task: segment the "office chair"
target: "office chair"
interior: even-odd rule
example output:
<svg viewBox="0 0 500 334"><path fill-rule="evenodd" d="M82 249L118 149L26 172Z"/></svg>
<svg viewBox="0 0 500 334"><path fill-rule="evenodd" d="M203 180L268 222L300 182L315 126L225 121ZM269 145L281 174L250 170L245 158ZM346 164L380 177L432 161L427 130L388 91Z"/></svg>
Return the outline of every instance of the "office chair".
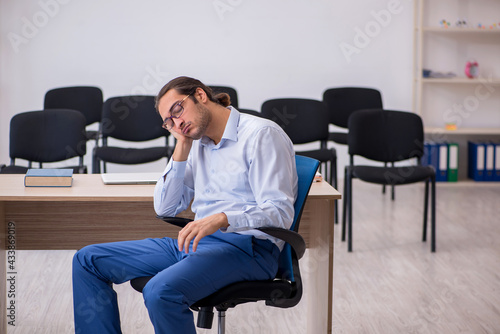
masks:
<svg viewBox="0 0 500 334"><path fill-rule="evenodd" d="M309 143L317 141L322 142L328 140L328 122L329 116L324 104L320 101L307 99L294 98L269 99L263 103L261 109L261 113L263 117L273 120L280 125L290 138L293 144L300 144ZM320 148L315 150L303 151L296 151L297 154L307 156L318 160L322 163L321 170L325 180L337 188L337 159L336 150L333 148L328 149L325 145ZM334 220L337 224L338 218L337 201L335 201L335 209ZM327 173L328 162L330 162L330 174Z"/></svg>
<svg viewBox="0 0 500 334"><path fill-rule="evenodd" d="M305 202L319 164L319 161L303 156L296 156L296 162L298 178L298 194L294 206L295 211L293 223L289 230L273 227L263 227L259 230L287 242L280 255L278 272L274 280L258 281L244 281L231 284L193 304L190 308L199 312L197 324L199 328L211 328L213 320L213 307L218 311L218 334L225 334L225 313L229 308L233 308L239 304L264 300L268 306L287 308L297 305L302 295L302 283L298 261L303 255L305 251L305 242L298 232L301 217ZM140 292L152 277L142 277L131 280L131 284L134 289ZM191 220L177 217L158 217L177 226L183 226Z"/></svg>
<svg viewBox="0 0 500 334"><path fill-rule="evenodd" d="M215 95L219 93L226 93L230 96L231 104L234 108L238 109L238 95L236 89L226 86L214 86L211 85L209 86L212 90L214 95Z"/></svg>
<svg viewBox="0 0 500 334"><path fill-rule="evenodd" d="M344 190L348 210L344 210L342 218L342 241L345 241L346 233L346 217L347 215L348 252L352 252L352 213L353 205L352 196L353 192L352 179L356 178L366 182L394 186L419 182L425 182L424 212L423 223L423 241L426 241L428 208L429 182L431 186L431 252L435 252L436 243L435 238L435 183L436 179L434 167L420 165L420 161L423 154L423 143L424 137L422 120L417 114L407 112L377 109L356 111L352 114L349 120L348 148L350 157L350 165L346 167ZM417 159L417 165L399 167L354 165L354 156L360 156L371 160L392 164L396 162L412 159Z"/></svg>
<svg viewBox="0 0 500 334"><path fill-rule="evenodd" d="M86 119L86 126L90 125L100 121L103 102L103 94L100 88L91 86L76 86L72 87L63 87L50 90L45 94L44 101L44 109L72 109L82 112ZM97 145L99 138L99 132L87 130L86 133L87 140L95 140Z"/></svg>
<svg viewBox="0 0 500 334"><path fill-rule="evenodd" d="M83 159L86 152L86 143L85 130L86 120L82 113L74 110L66 109L51 109L47 110L32 111L20 113L12 117L10 124L10 130L9 153L11 160L10 165L3 167L0 173L5 174L25 174L29 168L33 168L33 162L37 162L39 168L43 168L43 163L60 162L75 157L79 157L79 164L76 166L69 166L63 168L73 168L75 173L86 173L87 169L84 163ZM28 160L28 167L16 165L16 159Z"/></svg>
<svg viewBox="0 0 500 334"><path fill-rule="evenodd" d="M170 157L173 150L168 144L169 132L162 128L162 120L155 108L154 96L140 95L126 96L113 97L106 100L103 106L100 128L102 139L102 145L94 147L93 155L93 173L101 173L101 161L103 166L103 171L106 172L106 163L124 164L128 165L133 164L139 164L151 162ZM142 142L159 138L165 138L165 145L161 146L140 148L136 148L113 146L108 146L108 138L114 138L122 141L137 142Z"/></svg>

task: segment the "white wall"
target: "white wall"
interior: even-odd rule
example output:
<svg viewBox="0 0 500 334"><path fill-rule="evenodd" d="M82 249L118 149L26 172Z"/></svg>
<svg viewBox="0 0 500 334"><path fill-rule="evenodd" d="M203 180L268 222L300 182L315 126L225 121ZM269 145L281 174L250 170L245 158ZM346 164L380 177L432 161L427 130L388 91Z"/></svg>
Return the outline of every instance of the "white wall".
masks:
<svg viewBox="0 0 500 334"><path fill-rule="evenodd" d="M9 121L14 114L24 111L42 109L44 93L54 87L73 85L98 85L106 97L139 93L155 94L164 83L179 75L195 76L207 84L221 84L234 86L238 90L241 108L258 109L265 99L280 97L302 97L320 99L325 88L350 85L374 87L382 91L385 106L392 109L411 110L413 49L412 51L413 3L407 0L358 0L354 1L328 0L299 1L221 0L162 1L158 0L128 1L28 0L1 0L0 5L0 30L2 38L0 48L0 163L8 163ZM338 149L341 169L347 159L345 146ZM110 171L120 170L114 167Z"/></svg>

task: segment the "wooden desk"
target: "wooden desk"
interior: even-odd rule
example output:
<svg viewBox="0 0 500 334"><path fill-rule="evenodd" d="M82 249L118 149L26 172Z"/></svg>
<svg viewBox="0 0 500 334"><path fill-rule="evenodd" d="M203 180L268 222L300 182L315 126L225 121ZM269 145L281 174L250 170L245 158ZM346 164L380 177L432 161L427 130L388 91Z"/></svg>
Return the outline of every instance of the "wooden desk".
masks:
<svg viewBox="0 0 500 334"><path fill-rule="evenodd" d="M155 237L177 237L178 228L158 220L153 209L153 185L104 185L99 175L74 175L73 187L69 188L24 188L24 175L0 175L0 220L5 225L1 228L0 243L0 277L7 277L6 264L9 222L15 222L15 230L10 226L10 233L15 232L15 249L45 249L49 250L78 249L88 244ZM304 209L299 231L306 241L310 260L315 262L309 268L305 287L308 306L307 333L331 333L333 285L333 233L334 201L341 198L340 194L326 182L313 183ZM0 332L5 332L7 324L6 311L7 294L3 283L0 292L0 308L4 314L0 316Z"/></svg>

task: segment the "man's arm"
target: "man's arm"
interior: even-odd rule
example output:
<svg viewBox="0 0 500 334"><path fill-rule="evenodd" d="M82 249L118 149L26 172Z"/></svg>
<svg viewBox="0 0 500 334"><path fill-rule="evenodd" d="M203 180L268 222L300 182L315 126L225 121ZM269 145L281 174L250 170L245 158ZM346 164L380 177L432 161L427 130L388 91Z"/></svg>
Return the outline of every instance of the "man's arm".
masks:
<svg viewBox="0 0 500 334"><path fill-rule="evenodd" d="M236 232L266 226L273 226L288 229L292 225L294 214L294 204L297 192L297 184L298 180L296 170L293 145L290 140L282 130L274 127L265 127L259 131L253 140L253 150L249 172L249 183L256 201L256 206L249 206L243 211L225 212L229 225L226 232Z"/></svg>
<svg viewBox="0 0 500 334"><path fill-rule="evenodd" d="M173 128L170 132L177 139L175 148L172 156L162 176L158 181L155 187L154 198L154 208L157 215L164 216L175 216L182 211L186 209L194 195L194 187L191 182L184 180L187 178L189 179L191 174L190 167L187 162L192 145L193 140L178 133Z"/></svg>

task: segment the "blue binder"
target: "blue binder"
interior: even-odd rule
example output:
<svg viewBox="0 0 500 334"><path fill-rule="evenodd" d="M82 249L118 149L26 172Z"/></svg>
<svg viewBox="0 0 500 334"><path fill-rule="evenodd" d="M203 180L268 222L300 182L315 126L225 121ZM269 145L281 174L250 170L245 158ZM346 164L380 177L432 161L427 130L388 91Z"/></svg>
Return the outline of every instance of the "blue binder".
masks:
<svg viewBox="0 0 500 334"><path fill-rule="evenodd" d="M485 149L485 145L479 142L472 141L468 141L468 177L476 181L484 181Z"/></svg>
<svg viewBox="0 0 500 334"><path fill-rule="evenodd" d="M494 143L494 172L493 181L500 181L500 142L498 143Z"/></svg>
<svg viewBox="0 0 500 334"><path fill-rule="evenodd" d="M421 158L421 165L426 166L430 164L430 143L426 141L425 143L424 141L423 155Z"/></svg>
<svg viewBox="0 0 500 334"><path fill-rule="evenodd" d="M484 181L490 181L490 182L494 180L494 156L495 146L492 142L488 142L484 144L485 146L485 164Z"/></svg>
<svg viewBox="0 0 500 334"><path fill-rule="evenodd" d="M437 181L437 177L439 158L439 153L438 144L433 142L429 142L429 148L428 165L429 165L433 166L436 172L436 179Z"/></svg>
<svg viewBox="0 0 500 334"><path fill-rule="evenodd" d="M438 143L437 146L437 158L436 181L443 182L449 181L448 180L448 144L446 143Z"/></svg>

